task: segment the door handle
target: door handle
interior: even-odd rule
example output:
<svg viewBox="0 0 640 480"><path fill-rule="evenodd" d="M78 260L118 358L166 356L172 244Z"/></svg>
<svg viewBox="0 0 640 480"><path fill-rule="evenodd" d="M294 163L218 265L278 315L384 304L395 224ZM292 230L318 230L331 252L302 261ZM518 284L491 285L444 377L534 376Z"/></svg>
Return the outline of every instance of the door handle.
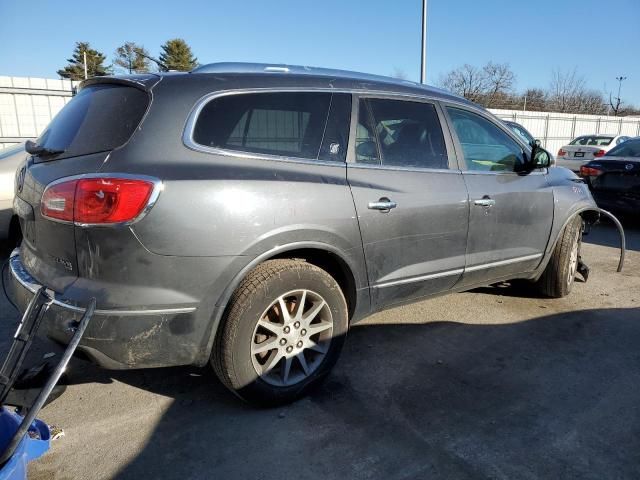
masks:
<svg viewBox="0 0 640 480"><path fill-rule="evenodd" d="M488 197L483 198L475 200L474 204L478 206L491 207L495 205L495 200Z"/></svg>
<svg viewBox="0 0 640 480"><path fill-rule="evenodd" d="M368 202L368 209L378 210L384 213L388 212L392 209L397 207L397 203L385 197L384 197L375 202Z"/></svg>

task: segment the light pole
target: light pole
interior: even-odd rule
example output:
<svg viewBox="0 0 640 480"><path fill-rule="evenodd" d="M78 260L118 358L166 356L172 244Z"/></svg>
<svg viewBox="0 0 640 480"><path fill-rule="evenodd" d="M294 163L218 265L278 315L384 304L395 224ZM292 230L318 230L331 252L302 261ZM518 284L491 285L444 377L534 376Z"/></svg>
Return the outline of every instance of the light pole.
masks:
<svg viewBox="0 0 640 480"><path fill-rule="evenodd" d="M427 30L427 0L422 0L422 30L421 53L421 83L426 85L426 48L427 36L426 38Z"/></svg>

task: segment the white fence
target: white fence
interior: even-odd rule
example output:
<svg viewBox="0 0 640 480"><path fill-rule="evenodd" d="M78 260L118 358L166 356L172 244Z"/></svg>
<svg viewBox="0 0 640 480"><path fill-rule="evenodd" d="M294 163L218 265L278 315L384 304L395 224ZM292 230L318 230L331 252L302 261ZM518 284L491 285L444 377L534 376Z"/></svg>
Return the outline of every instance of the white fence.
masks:
<svg viewBox="0 0 640 480"><path fill-rule="evenodd" d="M514 121L523 125L536 138L541 140L543 147L555 155L561 146L568 144L575 137L588 134L605 134L635 136L640 136L640 117L621 117L586 115L580 115L557 113L508 110L491 109L492 113L502 119Z"/></svg>
<svg viewBox="0 0 640 480"><path fill-rule="evenodd" d="M28 139L37 137L64 105L71 99L73 86L71 81L39 78L15 77L0 76L0 148L22 142Z"/></svg>
<svg viewBox="0 0 640 480"><path fill-rule="evenodd" d="M71 99L73 83L68 80L0 76L0 148L37 137L60 109ZM585 134L619 134L633 136L640 136L640 117L616 117L508 110L493 109L492 112L501 118L518 122L530 131L553 155L561 147L577 136Z"/></svg>

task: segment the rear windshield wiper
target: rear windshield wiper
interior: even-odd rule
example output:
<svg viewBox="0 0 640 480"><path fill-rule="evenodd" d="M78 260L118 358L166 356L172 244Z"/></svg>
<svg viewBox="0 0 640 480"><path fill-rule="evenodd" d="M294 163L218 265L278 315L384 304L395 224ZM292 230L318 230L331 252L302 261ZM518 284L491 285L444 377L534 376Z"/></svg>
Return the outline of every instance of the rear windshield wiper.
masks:
<svg viewBox="0 0 640 480"><path fill-rule="evenodd" d="M65 149L53 149L41 146L31 140L27 140L25 144L25 149L29 154L34 155L53 155L57 154L64 153Z"/></svg>

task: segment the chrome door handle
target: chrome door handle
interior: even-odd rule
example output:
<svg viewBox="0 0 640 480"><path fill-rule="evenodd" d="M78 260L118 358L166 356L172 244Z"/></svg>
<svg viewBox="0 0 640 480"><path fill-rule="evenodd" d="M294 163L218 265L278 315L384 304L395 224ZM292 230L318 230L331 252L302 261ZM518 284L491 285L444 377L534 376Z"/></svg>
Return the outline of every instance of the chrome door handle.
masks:
<svg viewBox="0 0 640 480"><path fill-rule="evenodd" d="M488 198L481 198L483 199L478 199L474 201L474 204L478 206L491 207L495 205L495 200Z"/></svg>
<svg viewBox="0 0 640 480"><path fill-rule="evenodd" d="M388 212L389 210L397 207L397 203L385 198L383 198L376 202L368 202L368 209L377 210L384 212Z"/></svg>

